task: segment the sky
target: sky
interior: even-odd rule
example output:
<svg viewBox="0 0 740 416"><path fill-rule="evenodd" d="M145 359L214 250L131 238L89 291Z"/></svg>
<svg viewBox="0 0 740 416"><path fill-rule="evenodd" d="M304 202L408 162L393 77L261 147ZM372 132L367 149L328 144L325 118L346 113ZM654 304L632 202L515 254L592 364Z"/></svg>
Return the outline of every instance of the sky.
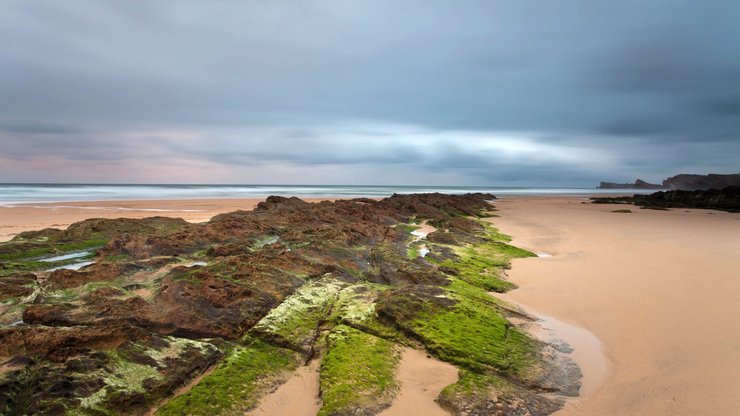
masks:
<svg viewBox="0 0 740 416"><path fill-rule="evenodd" d="M579 0L455 1L340 0L202 1L6 0L0 3L0 182L175 183L559 186L595 186L600 181L659 180L680 173L740 173L740 2L664 0L616 1Z"/></svg>

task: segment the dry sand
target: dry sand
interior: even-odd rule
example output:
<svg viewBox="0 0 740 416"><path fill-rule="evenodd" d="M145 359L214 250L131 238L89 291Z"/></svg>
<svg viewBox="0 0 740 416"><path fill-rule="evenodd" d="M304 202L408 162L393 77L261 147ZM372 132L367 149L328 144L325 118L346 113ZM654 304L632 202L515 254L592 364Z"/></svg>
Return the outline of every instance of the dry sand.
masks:
<svg viewBox="0 0 740 416"><path fill-rule="evenodd" d="M588 330L602 341L611 364L611 373L589 398L571 401L559 415L740 415L740 325L737 320L740 315L740 215L706 210L684 210L658 211L633 209L631 214L611 213L622 206L583 204L580 198L540 197L516 197L496 202L500 217L491 220L502 231L514 237L513 244L554 257L515 260L509 276L520 288L509 293L507 298L550 316Z"/></svg>
<svg viewBox="0 0 740 416"><path fill-rule="evenodd" d="M7 205L0 205L0 241L7 241L20 232L31 230L38 230L49 227L66 229L72 223L90 218L141 218L155 216L179 217L191 222L204 222L218 214L240 210L251 210L264 199L183 199L181 200L130 200L75 202L42 203ZM323 200L333 200L337 198L303 198L311 203Z"/></svg>

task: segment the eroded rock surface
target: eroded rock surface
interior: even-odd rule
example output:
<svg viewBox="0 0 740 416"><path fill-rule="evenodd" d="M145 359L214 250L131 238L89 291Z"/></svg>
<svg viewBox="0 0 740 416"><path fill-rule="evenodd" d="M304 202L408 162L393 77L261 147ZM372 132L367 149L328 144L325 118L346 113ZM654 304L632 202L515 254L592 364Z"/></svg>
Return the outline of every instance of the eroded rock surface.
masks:
<svg viewBox="0 0 740 416"><path fill-rule="evenodd" d="M170 218L87 220L64 229L22 233L0 247L0 408L6 414L144 414L156 408L157 414L234 414L253 408L261 396L297 366L317 357L321 358L321 415L375 414L390 404L399 387L394 375L402 344L421 349L460 368L461 379L443 391L439 400L449 409L458 414L549 414L562 404L553 394L573 394L578 378L563 369L549 347L530 338L506 320L507 309L486 293L511 289L503 274L511 258L533 254L508 245L508 239L478 219L491 209L492 194L446 195L397 195L378 201L364 198L311 204L297 198L269 197L254 210L222 214L201 225ZM437 229L426 237L427 256L410 255L411 231L423 220ZM78 270L47 270L68 265L85 255L93 263Z"/></svg>

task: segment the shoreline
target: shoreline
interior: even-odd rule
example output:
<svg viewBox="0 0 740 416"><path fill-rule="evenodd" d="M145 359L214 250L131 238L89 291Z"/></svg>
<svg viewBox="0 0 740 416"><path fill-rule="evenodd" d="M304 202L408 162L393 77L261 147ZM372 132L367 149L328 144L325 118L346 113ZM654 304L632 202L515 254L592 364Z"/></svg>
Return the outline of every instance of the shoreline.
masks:
<svg viewBox="0 0 740 416"><path fill-rule="evenodd" d="M579 346L571 345L577 351L568 355L583 369L586 394L569 399L557 415L624 414L686 415L707 412L714 414L732 414L740 409L740 399L733 399L732 386L740 385L740 358L732 346L740 346L740 331L728 320L740 313L736 298L740 291L740 281L731 272L740 269L740 216L720 211L692 209L673 209L669 211L642 210L634 207L631 214L613 213L614 209L625 206L585 204L586 197L506 197L494 201L499 216L489 219L500 231L513 237L512 244L538 253L539 258L514 259L507 278L520 287L502 297L539 318L549 318L592 334L602 342L608 362L608 378L594 383L588 382L589 365L576 357ZM203 222L220 213L252 209L264 199L216 199L148 200L81 201L29 206L0 207L0 241L7 240L14 230L24 231L49 227L65 227L74 222L93 217L120 218L141 218L159 215L183 218L191 222ZM313 198L306 201L317 202L329 198Z"/></svg>
<svg viewBox="0 0 740 416"><path fill-rule="evenodd" d="M566 398L566 403L576 402L587 400L609 377L611 369L611 364L605 352L604 345L595 335L586 329L568 323L542 313L507 296L512 291L505 293L490 292L492 296L519 310L525 315L533 319L530 321L512 322L528 333L534 338L551 345L576 364L581 374L579 379L580 385L579 391L577 396Z"/></svg>
<svg viewBox="0 0 740 416"><path fill-rule="evenodd" d="M556 415L644 415L738 414L740 401L734 390L740 383L740 356L736 349L740 344L740 328L732 321L740 312L737 296L740 292L740 283L736 271L740 269L740 216L726 212L696 209L646 210L633 207L630 214L612 212L625 206L585 204L574 198L529 198L497 200L498 217L490 219L500 231L513 237L512 244L539 253L547 253L553 257L514 259L507 276L520 288L508 292L506 297L539 313L587 330L600 339L611 364L608 378L587 398L571 400Z"/></svg>
<svg viewBox="0 0 740 416"><path fill-rule="evenodd" d="M74 201L0 203L0 242L8 241L20 232L40 230L46 228L66 228L72 223L91 218L142 218L156 216L178 217L193 223L206 222L216 215L239 210L253 210L259 202L265 201L266 197L259 198L179 198L149 199L113 199ZM524 198L574 198L586 201L590 196L559 196L555 195L527 197L506 195L498 197L493 203ZM332 201L346 199L352 199L361 196L343 197L322 196L324 197L298 197L308 202ZM609 196L625 195L623 193L615 193ZM371 199L381 199L374 195Z"/></svg>
<svg viewBox="0 0 740 416"><path fill-rule="evenodd" d="M223 199L152 199L77 201L38 203L0 204L0 242L8 241L20 232L50 228L66 228L72 223L91 218L141 218L157 216L177 217L193 223L206 222L216 215L239 210L251 210L267 198L227 198ZM309 202L332 201L346 198L304 198Z"/></svg>

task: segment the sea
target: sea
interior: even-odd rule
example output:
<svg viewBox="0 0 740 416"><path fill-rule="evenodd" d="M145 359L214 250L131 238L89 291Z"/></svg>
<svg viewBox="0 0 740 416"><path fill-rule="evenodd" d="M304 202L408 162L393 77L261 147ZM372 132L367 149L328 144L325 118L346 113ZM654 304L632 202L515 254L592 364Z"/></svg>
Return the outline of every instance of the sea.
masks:
<svg viewBox="0 0 740 416"><path fill-rule="evenodd" d="M488 186L368 186L346 185L227 185L197 184L193 185L171 184L146 185L138 184L0 184L0 204L59 202L115 200L168 199L253 198L262 198L272 195L306 197L385 197L395 194L405 194L437 192L451 194L460 194L476 192L490 193L499 198L510 196L578 196L647 193L652 191L632 189L607 189L556 187L510 187Z"/></svg>

